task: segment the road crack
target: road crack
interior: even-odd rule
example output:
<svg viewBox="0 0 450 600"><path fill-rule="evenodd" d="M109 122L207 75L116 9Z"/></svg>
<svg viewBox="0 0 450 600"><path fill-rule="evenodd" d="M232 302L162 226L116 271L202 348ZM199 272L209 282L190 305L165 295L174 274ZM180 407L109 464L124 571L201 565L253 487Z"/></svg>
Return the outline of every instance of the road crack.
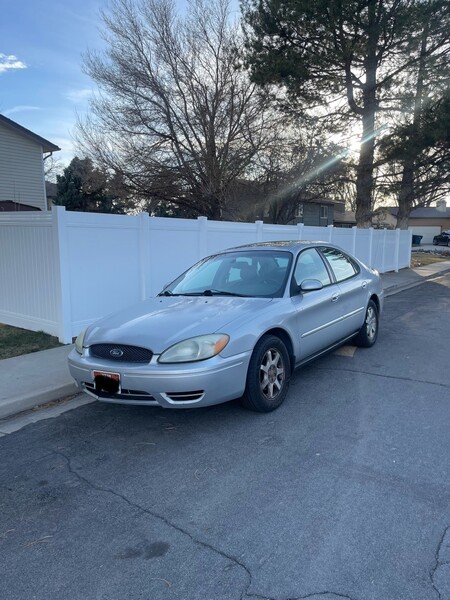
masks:
<svg viewBox="0 0 450 600"><path fill-rule="evenodd" d="M249 594L246 598L255 598L258 600L315 600L320 598L324 596L328 596L330 600L337 600L341 599L348 600L356 600L355 598L349 595L336 592L328 591L324 591L320 592L316 592L310 593L306 595L294 597L290 597L283 599L277 599L267 596L262 596L255 594Z"/></svg>
<svg viewBox="0 0 450 600"><path fill-rule="evenodd" d="M432 586L438 596L439 600L442 598L441 593L439 589L438 584L435 580L438 572L440 568L446 565L450 564L450 526L447 526L442 535L438 544L435 554L435 563L430 572L430 578ZM445 550L447 554L446 557Z"/></svg>
<svg viewBox="0 0 450 600"><path fill-rule="evenodd" d="M345 368L322 367L314 366L313 369L321 371L343 372L347 372L356 374L373 376L382 378L408 382L413 383L417 383L429 385L436 386L446 389L450 389L450 385L437 382L433 381L423 380L406 377L385 374L381 373L377 373L368 371L360 371L355 369Z"/></svg>
<svg viewBox="0 0 450 600"><path fill-rule="evenodd" d="M219 555L242 569L247 574L248 582L245 588L241 593L240 600L244 600L252 584L252 574L249 568L235 556L231 555L212 545L197 538L187 530L172 522L167 517L134 502L122 494L110 488L104 487L92 482L86 477L82 475L73 467L71 459L64 453L59 450L57 451L52 451L54 455L59 456L65 460L67 464L68 471L80 481L84 483L90 488L102 493L108 493L124 502L131 507L160 521L172 529L186 536L195 544ZM268 598L267 600L276 600Z"/></svg>
<svg viewBox="0 0 450 600"><path fill-rule="evenodd" d="M131 500L124 495L110 488L99 485L93 482L86 477L79 473L73 465L70 457L60 450L56 451L52 450L51 454L63 458L66 462L68 471L80 481L92 489L98 492L111 494L131 507L160 521L172 529L186 536L195 544L219 555L243 570L248 578L248 581L240 596L240 600L252 599L259 600L314 600L324 596L330 596L329 600L357 600L349 595L331 591L316 592L301 596L284 598L277 598L270 596L249 592L253 582L253 577L249 567L236 557L216 547L209 543L196 538L193 534L181 526L177 525L161 514L153 510L151 510ZM434 570L444 563L438 561ZM439 548L441 547L445 536L445 532L440 543Z"/></svg>

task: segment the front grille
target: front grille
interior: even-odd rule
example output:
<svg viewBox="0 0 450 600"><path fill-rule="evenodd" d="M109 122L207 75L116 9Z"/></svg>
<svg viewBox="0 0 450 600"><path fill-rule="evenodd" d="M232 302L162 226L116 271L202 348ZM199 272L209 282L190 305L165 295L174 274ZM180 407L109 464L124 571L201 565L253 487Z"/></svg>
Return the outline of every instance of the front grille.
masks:
<svg viewBox="0 0 450 600"><path fill-rule="evenodd" d="M153 355L152 351L144 348L120 344L95 344L90 347L90 354L95 357L110 360L116 362L149 363Z"/></svg>
<svg viewBox="0 0 450 600"><path fill-rule="evenodd" d="M134 390L122 389L120 393L112 394L103 390L101 391L96 390L95 385L89 382L83 382L86 390L90 391L94 394L100 398L107 398L117 400L132 400L153 401L155 400L153 396L147 392L138 390Z"/></svg>

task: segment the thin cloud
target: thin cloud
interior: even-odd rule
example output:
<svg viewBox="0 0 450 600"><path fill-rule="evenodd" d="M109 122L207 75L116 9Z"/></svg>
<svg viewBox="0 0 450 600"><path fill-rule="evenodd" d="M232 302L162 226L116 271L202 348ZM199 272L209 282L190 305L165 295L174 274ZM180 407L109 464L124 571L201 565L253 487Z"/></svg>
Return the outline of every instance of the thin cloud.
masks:
<svg viewBox="0 0 450 600"><path fill-rule="evenodd" d="M0 74L1 74L10 70L24 69L28 67L24 62L20 60L14 55L7 55L0 52Z"/></svg>
<svg viewBox="0 0 450 600"><path fill-rule="evenodd" d="M27 111L40 110L40 107L34 106L23 105L19 105L9 109L8 109L2 112L5 116L9 116L18 113Z"/></svg>
<svg viewBox="0 0 450 600"><path fill-rule="evenodd" d="M78 89L70 90L65 93L65 97L69 100L75 103L79 103L84 101L88 99L92 94L92 90L88 88Z"/></svg>

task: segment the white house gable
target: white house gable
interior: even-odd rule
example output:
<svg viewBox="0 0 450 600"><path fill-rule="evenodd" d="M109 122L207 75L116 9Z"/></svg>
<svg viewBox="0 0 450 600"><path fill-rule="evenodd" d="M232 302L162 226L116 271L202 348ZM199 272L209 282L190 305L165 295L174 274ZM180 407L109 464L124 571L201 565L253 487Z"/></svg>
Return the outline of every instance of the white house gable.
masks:
<svg viewBox="0 0 450 600"><path fill-rule="evenodd" d="M43 158L44 152L48 151L49 144L52 151L59 148L13 122L0 115L0 202L10 202L35 207L43 211L47 210Z"/></svg>

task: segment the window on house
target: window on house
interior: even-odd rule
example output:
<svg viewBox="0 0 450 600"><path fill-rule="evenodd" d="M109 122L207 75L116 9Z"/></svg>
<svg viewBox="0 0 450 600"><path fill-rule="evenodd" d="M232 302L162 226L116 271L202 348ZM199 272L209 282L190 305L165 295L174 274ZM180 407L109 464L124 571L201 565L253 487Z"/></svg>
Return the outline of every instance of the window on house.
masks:
<svg viewBox="0 0 450 600"><path fill-rule="evenodd" d="M323 219L327 219L328 221L328 206L324 205L321 205L320 208L320 218Z"/></svg>
<svg viewBox="0 0 450 600"><path fill-rule="evenodd" d="M303 204L299 204L297 207L296 216L298 218L303 219Z"/></svg>

